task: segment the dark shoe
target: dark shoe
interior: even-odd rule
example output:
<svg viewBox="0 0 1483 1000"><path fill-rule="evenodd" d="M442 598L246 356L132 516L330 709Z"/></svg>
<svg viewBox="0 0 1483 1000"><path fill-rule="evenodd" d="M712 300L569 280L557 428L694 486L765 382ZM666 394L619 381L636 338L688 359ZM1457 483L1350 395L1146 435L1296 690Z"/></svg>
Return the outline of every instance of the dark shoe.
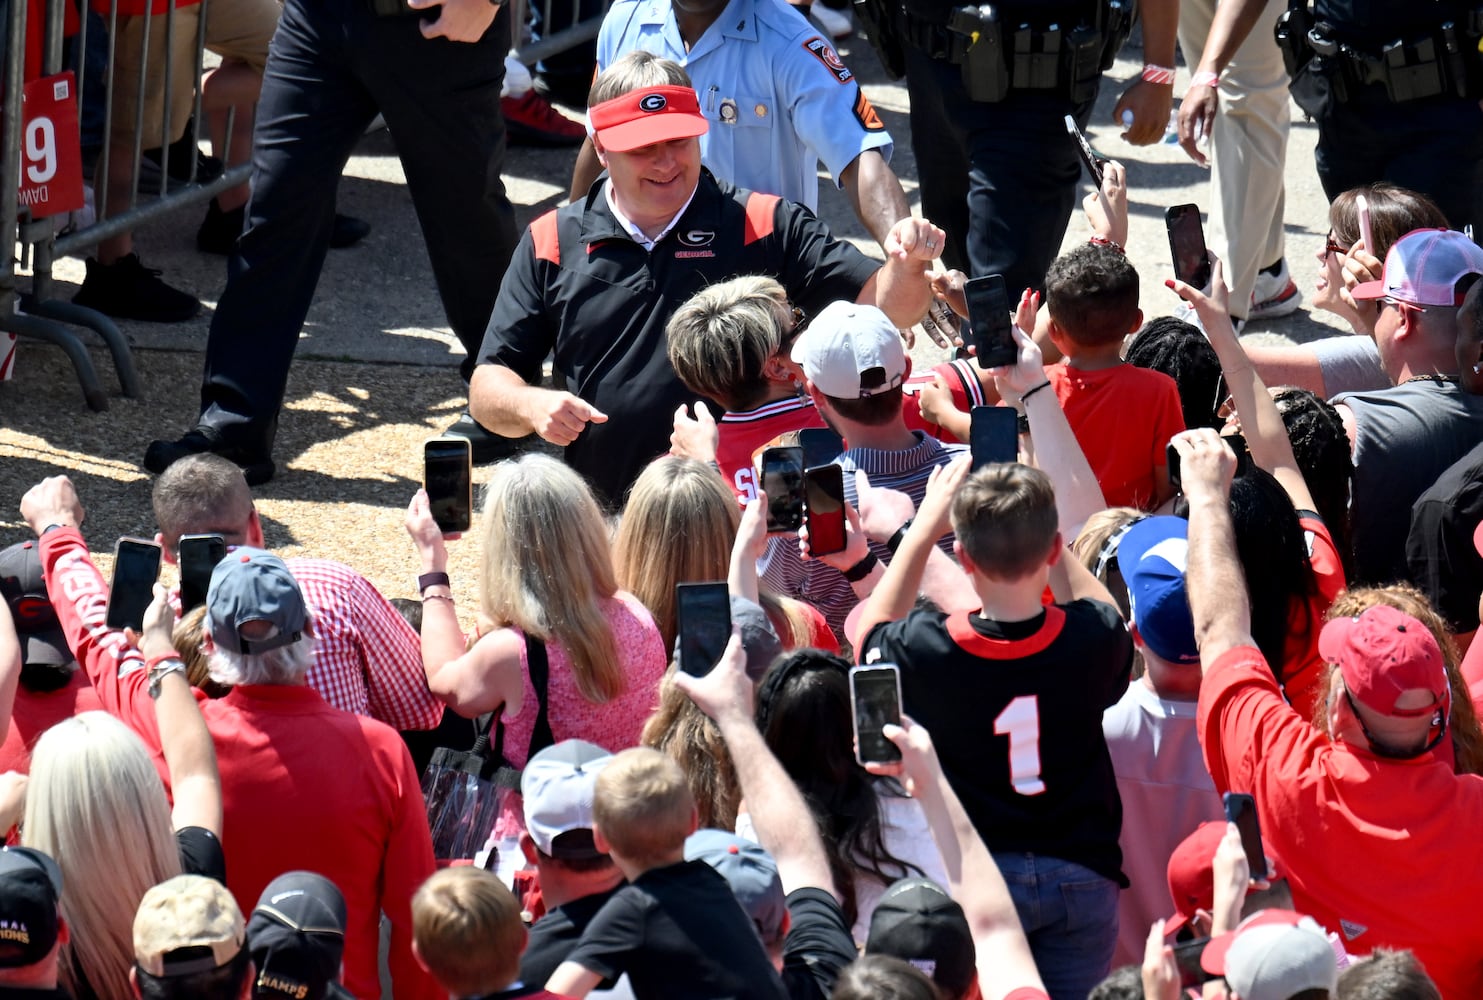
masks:
<svg viewBox="0 0 1483 1000"><path fill-rule="evenodd" d="M155 440L148 445L143 464L150 473L160 474L176 462L191 455L209 453L220 455L241 467L246 481L252 487L272 480L277 469L271 458L249 454L241 449L224 446L216 436L197 428L175 441Z"/></svg>
<svg viewBox="0 0 1483 1000"><path fill-rule="evenodd" d="M522 438L509 438L488 430L476 422L469 413L465 412L451 425L442 432L444 436L464 438L470 441L472 462L477 465L490 464L520 455L537 438L533 434Z"/></svg>
<svg viewBox="0 0 1483 1000"><path fill-rule="evenodd" d="M329 246L334 249L340 249L350 247L364 239L371 232L371 225L364 220L336 212L334 219Z"/></svg>
<svg viewBox="0 0 1483 1000"><path fill-rule="evenodd" d="M535 76L534 87L535 92L548 101L585 111L592 78L563 74L542 73Z"/></svg>
<svg viewBox="0 0 1483 1000"><path fill-rule="evenodd" d="M505 97L501 99L502 111L506 122L508 139L511 144L536 147L571 147L581 145L586 136L586 128L563 115L534 90L530 90L521 98Z"/></svg>
<svg viewBox="0 0 1483 1000"><path fill-rule="evenodd" d="M159 278L161 270L144 267L136 254L131 253L108 265L101 264L94 258L86 258L86 278L72 300L75 304L94 309L111 317L149 322L180 322L193 318L200 311L200 303L194 296L169 286Z"/></svg>
<svg viewBox="0 0 1483 1000"><path fill-rule="evenodd" d="M222 211L214 198L208 204L208 212L197 232L196 243L199 251L211 254L229 256L235 249L236 243L242 232L245 221L245 205L230 211Z"/></svg>
<svg viewBox="0 0 1483 1000"><path fill-rule="evenodd" d="M187 183L193 179L196 183L207 184L221 176L226 167L220 159L201 152L194 140L192 129L188 126L183 137L162 150L158 147L142 151L142 157L158 168L162 167L176 184ZM195 170L194 179L191 174L193 164Z"/></svg>

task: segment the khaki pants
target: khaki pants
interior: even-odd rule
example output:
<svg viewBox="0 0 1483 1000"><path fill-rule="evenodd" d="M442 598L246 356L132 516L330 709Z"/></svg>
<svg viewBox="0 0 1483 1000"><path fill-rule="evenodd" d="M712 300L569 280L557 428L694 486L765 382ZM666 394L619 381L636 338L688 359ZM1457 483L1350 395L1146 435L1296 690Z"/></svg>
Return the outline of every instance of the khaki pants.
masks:
<svg viewBox="0 0 1483 1000"><path fill-rule="evenodd" d="M1270 2L1223 74L1219 87L1220 103L1210 139L1211 187L1207 244L1223 262L1233 316L1245 317L1259 270L1284 256L1284 166L1290 123L1288 77L1273 36L1275 21L1286 6ZM1218 0L1181 0L1178 39L1191 73L1199 63Z"/></svg>
<svg viewBox="0 0 1483 1000"><path fill-rule="evenodd" d="M144 47L145 16L122 16L118 17L111 83L113 104L110 135L116 155L127 155L134 136L137 108L143 103L142 149L168 145L181 137L194 110L196 47L201 11L199 3L175 9L173 28L167 47L167 13L149 17L148 51ZM207 13L206 47L226 59L242 60L261 74L281 9L278 0L210 0ZM167 61L170 67L169 121L165 120Z"/></svg>

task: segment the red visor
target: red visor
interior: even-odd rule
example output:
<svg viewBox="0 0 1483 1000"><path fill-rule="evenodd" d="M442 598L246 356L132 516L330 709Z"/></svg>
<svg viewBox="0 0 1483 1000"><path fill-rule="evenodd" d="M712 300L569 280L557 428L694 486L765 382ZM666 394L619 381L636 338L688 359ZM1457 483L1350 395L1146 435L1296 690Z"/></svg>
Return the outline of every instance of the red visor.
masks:
<svg viewBox="0 0 1483 1000"><path fill-rule="evenodd" d="M589 108L589 118L596 136L606 151L625 152L671 140L697 137L708 132L708 122L700 113L697 96L693 88L681 86L659 86L637 89Z"/></svg>

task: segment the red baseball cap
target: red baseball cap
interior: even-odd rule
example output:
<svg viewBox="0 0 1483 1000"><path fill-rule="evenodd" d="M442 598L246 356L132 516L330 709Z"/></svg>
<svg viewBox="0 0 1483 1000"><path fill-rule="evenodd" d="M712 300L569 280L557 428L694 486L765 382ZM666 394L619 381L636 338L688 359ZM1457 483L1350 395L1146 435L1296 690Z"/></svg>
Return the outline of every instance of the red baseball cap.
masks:
<svg viewBox="0 0 1483 1000"><path fill-rule="evenodd" d="M626 152L674 139L699 137L708 131L708 122L700 112L696 92L688 86L665 85L637 89L589 108L589 118L595 135L607 151Z"/></svg>
<svg viewBox="0 0 1483 1000"><path fill-rule="evenodd" d="M1179 844L1171 855L1167 868L1168 887L1177 912L1165 922L1165 934L1174 934L1193 920L1198 909L1213 910L1213 858L1228 829L1225 821L1209 821L1202 824ZM1284 877L1280 861L1263 840L1263 850L1275 879ZM1253 878L1260 878L1263 874L1253 873Z"/></svg>
<svg viewBox="0 0 1483 1000"><path fill-rule="evenodd" d="M1333 619L1324 626L1319 639L1319 654L1328 662L1337 664L1351 696L1379 715L1415 719L1447 708L1449 687L1441 651L1431 631L1417 619L1387 605L1375 605L1357 616ZM1400 708L1398 703L1405 694L1420 690L1431 695L1431 703L1417 708Z"/></svg>

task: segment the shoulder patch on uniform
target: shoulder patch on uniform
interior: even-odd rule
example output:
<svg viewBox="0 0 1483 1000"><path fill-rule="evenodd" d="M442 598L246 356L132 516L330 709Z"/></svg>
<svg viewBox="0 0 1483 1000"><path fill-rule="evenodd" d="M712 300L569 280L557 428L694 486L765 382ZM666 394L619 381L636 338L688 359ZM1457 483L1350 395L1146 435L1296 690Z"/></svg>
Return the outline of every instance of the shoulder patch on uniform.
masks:
<svg viewBox="0 0 1483 1000"><path fill-rule="evenodd" d="M746 216L744 246L748 246L771 235L775 227L775 216L777 205L781 201L780 196L750 192L747 197L745 211Z"/></svg>
<svg viewBox="0 0 1483 1000"><path fill-rule="evenodd" d="M857 89L857 98L853 108L854 114L861 126L868 131L885 131L885 126L872 104L864 93L863 89Z"/></svg>
<svg viewBox="0 0 1483 1000"><path fill-rule="evenodd" d="M852 71L844 64L833 47L824 39L820 36L814 36L804 42L803 47L823 64L826 69L834 76L838 83L844 84L853 79Z"/></svg>
<svg viewBox="0 0 1483 1000"><path fill-rule="evenodd" d="M560 265L560 247L557 214L556 210L551 210L534 220L530 226L535 255L538 260L545 260Z"/></svg>

